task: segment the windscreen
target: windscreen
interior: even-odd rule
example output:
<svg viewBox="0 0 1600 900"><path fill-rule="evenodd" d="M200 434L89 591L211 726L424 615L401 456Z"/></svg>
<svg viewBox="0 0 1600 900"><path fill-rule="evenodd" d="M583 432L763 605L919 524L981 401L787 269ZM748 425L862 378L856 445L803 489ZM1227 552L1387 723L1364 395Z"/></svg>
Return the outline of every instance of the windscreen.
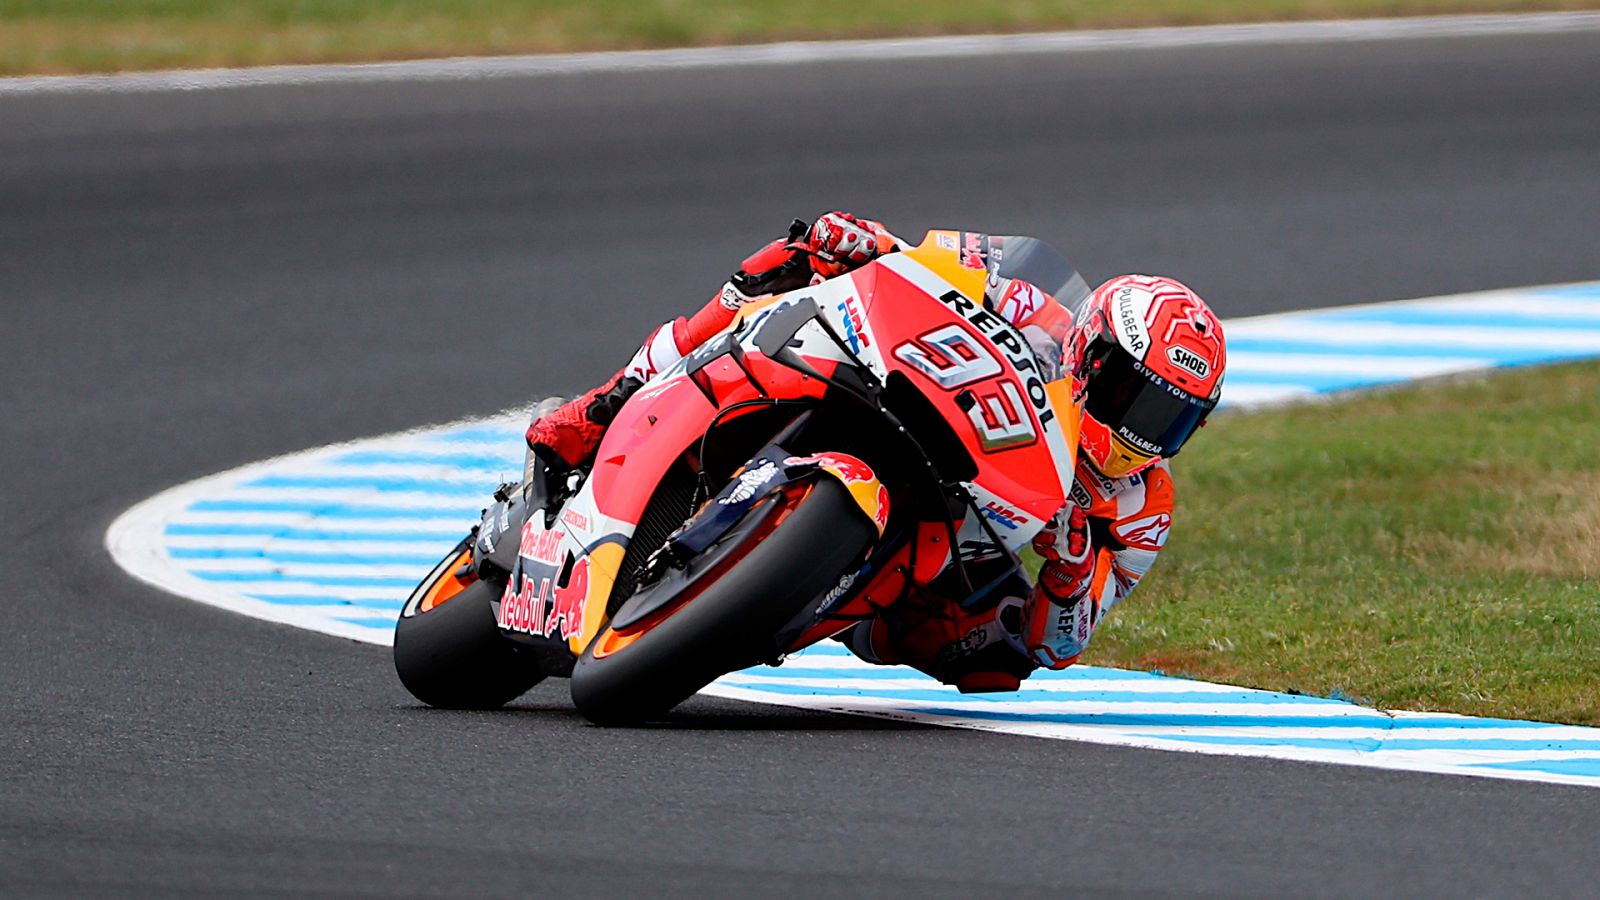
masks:
<svg viewBox="0 0 1600 900"><path fill-rule="evenodd" d="M1061 254L1040 239L1024 236L1005 236L997 235L986 238L986 262L991 273L1004 278L1022 279L1049 293L1068 310L1075 313L1090 293L1086 281Z"/></svg>

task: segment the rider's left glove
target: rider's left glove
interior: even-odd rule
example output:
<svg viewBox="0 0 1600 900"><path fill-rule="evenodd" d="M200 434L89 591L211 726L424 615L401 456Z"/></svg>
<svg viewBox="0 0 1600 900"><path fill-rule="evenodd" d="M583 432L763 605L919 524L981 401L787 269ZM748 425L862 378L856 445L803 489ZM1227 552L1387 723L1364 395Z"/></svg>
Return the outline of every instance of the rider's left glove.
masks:
<svg viewBox="0 0 1600 900"><path fill-rule="evenodd" d="M1024 607L1024 624L1022 638L1031 659L1040 666L1057 669L1072 665L1086 646L1098 619L1099 610L1090 590L1094 575L1094 554L1086 514L1083 508L1072 502L1067 512L1033 540L1033 547L1044 561L1035 590Z"/></svg>
<svg viewBox="0 0 1600 900"><path fill-rule="evenodd" d="M1033 539L1033 548L1045 562L1040 571L1039 586L1050 599L1059 605L1067 606L1088 592L1093 572L1093 555L1086 511L1075 503L1071 503L1059 528L1045 528Z"/></svg>

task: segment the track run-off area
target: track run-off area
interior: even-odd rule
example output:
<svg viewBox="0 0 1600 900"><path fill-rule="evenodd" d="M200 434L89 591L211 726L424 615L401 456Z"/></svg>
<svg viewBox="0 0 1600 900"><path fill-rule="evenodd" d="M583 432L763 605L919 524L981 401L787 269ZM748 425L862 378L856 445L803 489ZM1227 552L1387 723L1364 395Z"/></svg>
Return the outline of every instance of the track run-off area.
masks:
<svg viewBox="0 0 1600 900"><path fill-rule="evenodd" d="M205 485L211 498L264 499L253 478L361 475L348 485L278 484L335 509L377 475L460 492L417 498L448 511L402 548L396 524L360 528L398 580L468 524L518 445L522 411L538 394L579 391L614 371L651 327L700 303L734 265L793 218L844 206L907 232L950 227L1043 236L1097 281L1124 270L1169 273L1195 286L1233 327L1232 403L1361 386L1340 377L1374 371L1385 381L1570 355L1592 294L1600 187L1600 29L1582 15L1101 35L761 49L642 57L423 63L0 84L0 337L4 337L0 641L0 895L551 895L595 890L677 896L787 895L960 897L1055 893L1257 896L1593 896L1600 792L1581 786L1194 752L1034 738L910 721L945 700L893 698L896 670L848 671L845 657L803 657L717 685L648 729L598 729L581 721L554 680L495 714L426 710L403 691L369 621L334 637L193 602L130 577L105 550L113 521L175 485ZM171 533L172 549L242 553L172 559L171 576L283 613L381 621L403 586L324 583L254 591L268 571L341 578L318 554L356 529L296 532L286 519L262 534ZM1514 289L1567 284L1511 336L1422 353L1430 332L1498 314L1413 310L1346 372L1338 348L1268 346L1280 312L1326 310L1325 337L1378 328L1355 303ZM1159 679L1083 671L1041 688L1077 698L1020 701L1071 730L1113 696L1169 690ZM1409 754L1413 735L1389 716L1319 726L1304 738ZM1473 728L1478 739L1523 741L1510 755L1453 761L1549 763L1525 744L1558 736L1521 724ZM458 480L407 458L339 458L369 452L477 458ZM1187 724L1143 718L1136 734L1169 737ZM1214 696L1160 712L1185 716ZM1273 700L1234 702L1248 717Z"/></svg>
<svg viewBox="0 0 1600 900"><path fill-rule="evenodd" d="M195 600L273 621L376 644L391 644L395 618L411 590L478 519L486 496L521 470L525 416L513 414L296 453L182 485L139 504L112 524L106 545L117 562L139 579ZM1019 734L1126 745L1600 786L1600 729L1530 722L1372 710L1343 701L1277 693L1092 666L1035 674L1018 693L964 695L909 668L866 666L837 645L811 647L777 667L756 667L724 677L707 690L716 696ZM1222 407L1277 405L1343 391L1503 366L1600 356L1600 282L1292 313L1224 321L1230 340L1230 366Z"/></svg>

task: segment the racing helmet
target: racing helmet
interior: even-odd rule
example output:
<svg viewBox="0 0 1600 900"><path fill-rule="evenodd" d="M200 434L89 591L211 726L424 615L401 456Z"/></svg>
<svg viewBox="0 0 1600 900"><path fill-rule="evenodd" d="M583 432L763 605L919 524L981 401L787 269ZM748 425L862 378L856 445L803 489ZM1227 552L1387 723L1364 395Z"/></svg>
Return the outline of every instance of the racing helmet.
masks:
<svg viewBox="0 0 1600 900"><path fill-rule="evenodd" d="M1072 379L1074 397L1082 403L1080 451L1103 476L1127 477L1176 454L1219 402L1226 357L1223 329L1204 301L1182 283L1166 277L1130 274L1107 280L1082 302L1064 345L1063 369Z"/></svg>

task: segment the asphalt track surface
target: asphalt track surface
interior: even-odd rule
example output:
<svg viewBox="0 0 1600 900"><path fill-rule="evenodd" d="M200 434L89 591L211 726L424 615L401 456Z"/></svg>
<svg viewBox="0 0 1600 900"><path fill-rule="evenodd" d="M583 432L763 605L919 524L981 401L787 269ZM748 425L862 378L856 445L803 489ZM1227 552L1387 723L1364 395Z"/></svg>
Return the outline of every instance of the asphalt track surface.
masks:
<svg viewBox="0 0 1600 900"><path fill-rule="evenodd" d="M314 86L108 97L64 95L0 99L0 327L3 331L0 658L0 895L325 894L993 895L1054 889L1118 895L1591 895L1600 876L1600 793L1585 789L1101 747L695 700L660 727L612 732L587 726L571 713L562 685L538 689L506 713L458 714L419 708L393 679L386 651L235 616L134 584L103 553L102 532L120 510L172 484L278 453L508 407L538 392L577 389L612 371L647 327L703 298L745 252L788 220L838 205L880 215L904 233L946 224L1041 234L1064 247L1092 279L1130 268L1170 272L1190 280L1224 315L1600 277L1600 36L1595 34L1141 52L517 79L471 84Z"/></svg>

